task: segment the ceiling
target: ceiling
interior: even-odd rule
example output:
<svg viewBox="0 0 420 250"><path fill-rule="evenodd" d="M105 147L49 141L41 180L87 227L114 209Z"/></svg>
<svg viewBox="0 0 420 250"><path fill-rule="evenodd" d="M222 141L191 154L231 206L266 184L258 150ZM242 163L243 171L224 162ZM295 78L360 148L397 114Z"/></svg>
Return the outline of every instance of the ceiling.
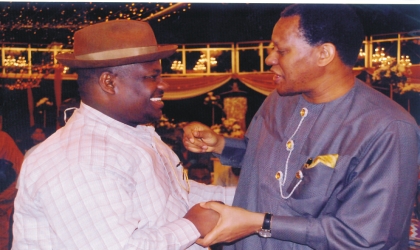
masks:
<svg viewBox="0 0 420 250"><path fill-rule="evenodd" d="M56 42L71 46L74 32L80 28L90 24L120 18L129 18L135 20L143 20L147 19L155 31L158 42L179 44L196 43L233 42L263 40L270 40L272 28L279 17L280 13L288 4L254 3L193 3L189 4L137 2L133 3L112 2L0 2L0 40L3 42L48 44ZM354 4L353 6L363 22L366 35L405 32L420 30L420 4Z"/></svg>

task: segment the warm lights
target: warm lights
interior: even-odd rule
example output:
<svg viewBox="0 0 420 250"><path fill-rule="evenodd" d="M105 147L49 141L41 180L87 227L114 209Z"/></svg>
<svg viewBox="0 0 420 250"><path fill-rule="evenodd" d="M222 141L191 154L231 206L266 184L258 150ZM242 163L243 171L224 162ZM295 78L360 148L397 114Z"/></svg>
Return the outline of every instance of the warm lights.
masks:
<svg viewBox="0 0 420 250"><path fill-rule="evenodd" d="M400 60L400 64L406 67L408 67L412 65L411 60L408 55L406 56L402 55L404 56L401 56Z"/></svg>
<svg viewBox="0 0 420 250"><path fill-rule="evenodd" d="M7 55L4 61L4 66L9 67L24 67L28 66L28 64L25 58L26 57L20 56L19 55L18 59L16 59L10 55Z"/></svg>
<svg viewBox="0 0 420 250"><path fill-rule="evenodd" d="M87 25L91 25L100 22L119 19L138 20L148 20L155 18L161 20L165 20L171 17L171 15L178 14L190 8L191 4L187 4L159 3L161 4L141 2L126 4L122 4L118 2L68 2L58 3L52 2L47 4L40 2L11 2L0 3L0 16L2 21L0 23L0 34L3 42L14 42L21 34L26 32L38 35L43 40L47 40L48 33L55 33L60 30L69 32L71 39L68 39L68 45L73 43L72 37L75 31L82 28Z"/></svg>
<svg viewBox="0 0 420 250"><path fill-rule="evenodd" d="M207 59L205 55L203 54L201 54L200 57L196 63L196 64L193 69L195 71L206 71L207 67ZM210 57L210 67L218 66L217 65L217 61L215 57Z"/></svg>
<svg viewBox="0 0 420 250"><path fill-rule="evenodd" d="M182 72L184 68L184 64L183 66L182 61L176 60L175 59L172 63L171 68L173 71L177 71Z"/></svg>
<svg viewBox="0 0 420 250"><path fill-rule="evenodd" d="M39 87L40 85L41 79L37 78L31 78L29 79L17 79L15 83L13 84L5 84L5 87L10 90L23 90L25 89Z"/></svg>
<svg viewBox="0 0 420 250"><path fill-rule="evenodd" d="M385 50L382 46L382 48L378 47L379 48L375 48L375 52L372 56L372 64L374 65L378 65L387 64L388 61L389 63L391 59L390 57L385 55Z"/></svg>
<svg viewBox="0 0 420 250"><path fill-rule="evenodd" d="M364 53L362 49L360 49L358 57L360 58L364 58L366 55L365 51Z"/></svg>
<svg viewBox="0 0 420 250"><path fill-rule="evenodd" d="M63 73L64 74L68 72L70 68L66 66L64 66L62 74Z"/></svg>
<svg viewBox="0 0 420 250"><path fill-rule="evenodd" d="M375 48L375 52L372 56L372 64L375 66L384 66L389 65L396 61L396 58L390 56L385 53L385 48L377 47L379 48ZM400 59L398 64L403 66L408 67L412 65L411 61L408 55L401 55Z"/></svg>

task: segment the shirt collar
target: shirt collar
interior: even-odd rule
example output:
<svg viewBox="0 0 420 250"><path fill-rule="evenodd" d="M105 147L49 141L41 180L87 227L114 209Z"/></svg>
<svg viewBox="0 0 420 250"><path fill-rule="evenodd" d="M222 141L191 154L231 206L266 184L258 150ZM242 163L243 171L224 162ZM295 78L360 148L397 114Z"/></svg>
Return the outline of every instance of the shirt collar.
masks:
<svg viewBox="0 0 420 250"><path fill-rule="evenodd" d="M112 128L132 134L139 135L137 134L142 133L155 134L155 129L153 126L139 125L135 127L130 126L114 119L95 109L81 101L79 111L89 118L99 122L103 123Z"/></svg>

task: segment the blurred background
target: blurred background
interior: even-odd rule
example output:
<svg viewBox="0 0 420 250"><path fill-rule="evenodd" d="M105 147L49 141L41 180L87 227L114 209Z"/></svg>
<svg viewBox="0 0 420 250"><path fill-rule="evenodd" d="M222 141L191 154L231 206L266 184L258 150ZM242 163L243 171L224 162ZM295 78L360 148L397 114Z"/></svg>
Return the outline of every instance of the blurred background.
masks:
<svg viewBox="0 0 420 250"><path fill-rule="evenodd" d="M224 130L223 122L233 117L244 131L268 93L273 89L269 68L264 65L264 59L271 47L270 39L273 26L288 3L204 3L130 2L0 2L0 40L2 44L0 83L0 113L3 119L2 128L18 141L22 141L34 125L43 127L47 136L63 125L63 109L77 105L78 98L76 76L73 70L58 65L53 57L59 52L71 52L74 32L91 24L118 19L128 19L150 22L159 44L177 44L179 49L175 55L162 61L164 77L171 86L165 97L164 115L160 124L163 129L185 122L197 120L209 125L218 125ZM398 63L405 63L415 72L404 81L416 81L416 65L420 65L420 4L351 4L363 22L366 37L355 71L359 78L371 82L376 69L389 57ZM401 104L420 121L418 108L418 93L411 90L409 98L392 85L379 84L375 87Z"/></svg>

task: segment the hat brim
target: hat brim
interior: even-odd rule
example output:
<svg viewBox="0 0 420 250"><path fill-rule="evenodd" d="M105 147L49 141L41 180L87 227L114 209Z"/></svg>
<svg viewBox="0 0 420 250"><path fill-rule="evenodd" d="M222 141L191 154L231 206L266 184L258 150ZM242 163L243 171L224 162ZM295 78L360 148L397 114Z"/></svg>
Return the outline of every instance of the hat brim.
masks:
<svg viewBox="0 0 420 250"><path fill-rule="evenodd" d="M74 54L70 53L58 54L55 58L62 64L71 68L95 68L110 67L126 65L130 64L146 62L153 61L169 57L170 56L175 53L175 52L178 47L177 45L167 45L163 46L159 46L157 51L153 53L122 58L106 60L82 60L76 59Z"/></svg>

